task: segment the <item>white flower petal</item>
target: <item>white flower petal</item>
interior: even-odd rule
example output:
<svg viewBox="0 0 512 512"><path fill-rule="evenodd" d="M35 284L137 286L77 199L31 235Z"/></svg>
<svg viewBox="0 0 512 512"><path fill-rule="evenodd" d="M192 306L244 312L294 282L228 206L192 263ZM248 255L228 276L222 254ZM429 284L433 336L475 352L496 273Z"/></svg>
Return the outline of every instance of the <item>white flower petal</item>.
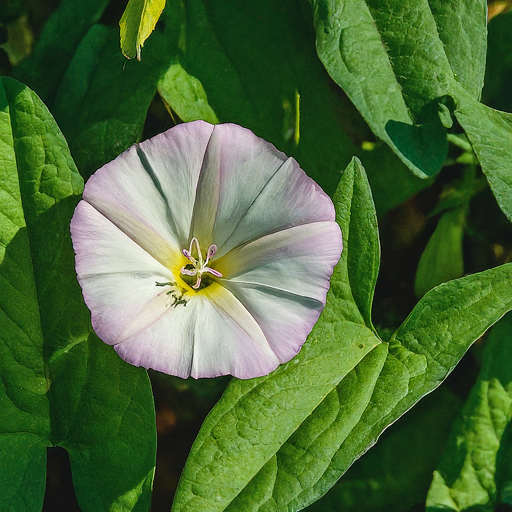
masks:
<svg viewBox="0 0 512 512"><path fill-rule="evenodd" d="M151 243L144 235L149 229L178 251L188 245L190 228L197 184L204 154L213 130L213 126L203 122L195 122L182 125L132 147L96 172L88 181L85 188L83 198L154 256L159 257Z"/></svg>
<svg viewBox="0 0 512 512"><path fill-rule="evenodd" d="M220 247L234 230L243 216L269 180L288 158L272 145L247 130L236 125L225 124L215 126L205 156L198 185L196 200L193 217L193 235L197 237L202 247L207 247L214 243Z"/></svg>
<svg viewBox="0 0 512 512"><path fill-rule="evenodd" d="M333 268L339 259L342 248L341 232L336 222L322 222L299 226L268 235L250 243L232 250L218 262L217 268L227 278L220 281L244 305L261 328L272 349L282 362L287 362L297 354L323 309Z"/></svg>
<svg viewBox="0 0 512 512"><path fill-rule="evenodd" d="M233 248L260 237L292 227L315 222L334 221L335 217L334 207L330 199L313 180L308 177L293 158L289 158L268 181L254 200L249 206L232 233L220 248L218 246L217 259L228 252Z"/></svg>
<svg viewBox="0 0 512 512"><path fill-rule="evenodd" d="M125 361L136 366L142 366L147 369L154 369L168 374L186 378L190 375L194 346L194 327L200 319L198 312L200 308L200 301L192 300L185 306L169 307L166 312L157 321L150 324L143 330L126 339L115 346L116 351Z"/></svg>
<svg viewBox="0 0 512 512"><path fill-rule="evenodd" d="M191 298L187 305L172 308L144 330L127 339L115 347L121 357L132 364L142 366L185 378L190 375L195 378L208 377L231 374L240 378L248 378L265 375L277 367L280 361L271 349L260 327L239 301L228 291L218 284L213 284Z"/></svg>
<svg viewBox="0 0 512 512"><path fill-rule="evenodd" d="M79 281L83 291L85 301L92 314L92 322L94 330L103 341L109 344L119 343L126 335L126 330L130 325L132 332L136 322L139 329L145 327L167 311L170 300L166 293L168 289L156 286L156 282L167 282L174 281L174 276L169 270L150 255L88 203L81 201L77 207L71 223L71 231L76 257L76 267Z"/></svg>
<svg viewBox="0 0 512 512"><path fill-rule="evenodd" d="M227 287L247 309L263 331L268 342L281 363L287 362L297 354L317 320L323 308L323 303L315 299L296 295L273 288L252 284L228 282Z"/></svg>
<svg viewBox="0 0 512 512"><path fill-rule="evenodd" d="M229 288L231 283L245 283L268 287L287 292L302 297L308 297L324 303L334 265L338 262L343 247L339 225L334 222L320 222L298 226L271 234L234 249L217 262L215 268L223 274L222 284Z"/></svg>

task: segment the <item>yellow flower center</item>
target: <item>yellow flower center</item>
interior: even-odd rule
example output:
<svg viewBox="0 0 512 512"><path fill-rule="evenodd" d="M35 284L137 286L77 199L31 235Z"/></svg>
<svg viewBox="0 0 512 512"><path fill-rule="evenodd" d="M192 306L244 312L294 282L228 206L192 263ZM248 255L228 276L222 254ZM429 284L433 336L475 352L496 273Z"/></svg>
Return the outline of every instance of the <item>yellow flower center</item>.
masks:
<svg viewBox="0 0 512 512"><path fill-rule="evenodd" d="M210 279L203 280L203 274L210 274L216 277L222 277L222 274L218 271L208 266L210 259L215 255L217 248L215 244L210 245L206 254L206 258L204 259L201 251L199 242L196 237L193 237L190 243L189 249L183 249L183 255L191 262L184 266L180 270L181 278L195 290L198 290L203 287L208 286L213 281Z"/></svg>

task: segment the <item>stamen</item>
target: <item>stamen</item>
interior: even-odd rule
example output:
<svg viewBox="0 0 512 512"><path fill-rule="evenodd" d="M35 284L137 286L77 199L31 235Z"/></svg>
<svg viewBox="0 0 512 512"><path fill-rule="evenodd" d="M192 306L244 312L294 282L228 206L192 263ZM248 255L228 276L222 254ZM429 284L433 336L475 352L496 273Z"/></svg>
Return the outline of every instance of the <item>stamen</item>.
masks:
<svg viewBox="0 0 512 512"><path fill-rule="evenodd" d="M199 243L196 237L193 237L190 243L189 250L185 249L182 250L183 255L191 262L194 268L193 269L183 266L180 270L181 273L187 276L197 276L197 282L191 287L197 290L201 286L202 276L205 273L209 273L216 277L223 277L219 271L207 266L210 260L217 252L217 247L215 244L211 244L207 251L206 260L203 262L203 257L201 252ZM197 254L197 260L193 255L193 248L194 244Z"/></svg>
<svg viewBox="0 0 512 512"><path fill-rule="evenodd" d="M192 276L196 275L198 272L198 270L196 269L191 270L184 267L183 266L180 270L181 273L185 275Z"/></svg>
<svg viewBox="0 0 512 512"><path fill-rule="evenodd" d="M213 244L211 244L208 250L207 257L205 264L206 265L211 258L216 254L217 250L217 246Z"/></svg>
<svg viewBox="0 0 512 512"><path fill-rule="evenodd" d="M212 274L217 277L223 277L222 273L221 273L218 271L209 267L205 267L204 270L204 272L208 272Z"/></svg>

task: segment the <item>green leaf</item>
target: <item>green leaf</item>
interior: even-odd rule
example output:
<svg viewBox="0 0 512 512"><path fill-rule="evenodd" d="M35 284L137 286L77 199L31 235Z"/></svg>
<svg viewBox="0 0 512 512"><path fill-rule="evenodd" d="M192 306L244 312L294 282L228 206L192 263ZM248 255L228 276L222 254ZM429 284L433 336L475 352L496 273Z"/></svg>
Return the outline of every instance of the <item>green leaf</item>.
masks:
<svg viewBox="0 0 512 512"><path fill-rule="evenodd" d="M370 125L374 133L390 145L406 165L419 177L432 176L438 172L447 155L446 126L451 126L451 112L456 104L455 114L470 140L500 206L507 216L512 219L511 181L508 171L511 166L511 121L508 115L488 108L478 102L482 85L486 48L486 2L482 0L469 3L459 0L451 2L418 0L404 3L399 0L391 0L384 4L375 0L359 0L354 2L311 0L315 16L318 54L330 75L344 90Z"/></svg>
<svg viewBox="0 0 512 512"><path fill-rule="evenodd" d="M45 485L46 447L61 446L69 450L78 501L84 512L115 509L124 505L124 510L149 510L151 482L155 464L156 441L153 403L147 372L123 362L112 349L99 341L91 331L90 315L84 304L74 269L74 257L69 232L69 223L83 188L83 182L70 155L66 142L49 112L37 96L25 86L11 79L2 77L0 91L0 124L2 155L0 189L0 461L1 510L41 510Z"/></svg>
<svg viewBox="0 0 512 512"><path fill-rule="evenodd" d="M152 393L147 373L144 369L131 366L120 359L112 348L104 344L92 332L87 343L80 344L70 353L63 353L60 360L53 360L54 378L51 399L57 405L52 411L54 423L53 433L58 445L67 449L70 457L75 490L79 503L84 511L116 510L146 512L150 510L152 485L155 468L156 439L155 416Z"/></svg>
<svg viewBox="0 0 512 512"><path fill-rule="evenodd" d="M443 386L423 399L412 411L401 418L386 431L377 445L351 467L339 482L322 498L306 509L310 511L331 512L342 510L346 512L387 512L391 510L398 512L409 510L411 506L424 503L432 475L441 457L443 447L448 437L451 424L459 410L461 403L460 399Z"/></svg>
<svg viewBox="0 0 512 512"><path fill-rule="evenodd" d="M441 285L425 295L387 344L381 342L370 328L366 317L378 266L377 235L372 226L375 216L368 185L361 166L354 162L345 171L334 199L338 220L344 235L345 249L333 275L327 305L306 343L297 357L268 376L250 381L233 381L220 401L207 418L193 446L176 495L174 510L236 511L241 510L300 510L322 496L358 458L374 444L382 432L424 396L440 384L475 340L507 311L512 309L512 265L507 265ZM356 257L370 260L363 263L355 262ZM366 243L370 249L358 254Z"/></svg>
<svg viewBox="0 0 512 512"><path fill-rule="evenodd" d="M315 19L318 55L331 76L344 90L367 121L376 135L389 144L409 168L418 176L422 178L436 174L444 162L447 151L446 132L439 114L446 119L448 112L444 97L452 92L458 80L478 99L481 86L485 51L486 1L480 0L464 8L467 3L462 1L449 2L418 0L407 2L393 0L383 3L376 0L358 0L353 2L318 0L311 0ZM476 60L466 59L468 48Z"/></svg>
<svg viewBox="0 0 512 512"><path fill-rule="evenodd" d="M380 257L380 247L378 233L377 219L368 181L363 167L356 158L345 171L333 200L337 208L337 221L342 229L344 240L346 258L342 258L339 265L342 277L341 282L348 284L348 288L344 293L352 295L352 299L362 316L362 320L368 328L373 329L371 321L371 310L374 292L379 271ZM335 279L331 281L331 287L335 288L338 284ZM355 315L351 318L354 322L360 321ZM347 307L345 314L349 311Z"/></svg>
<svg viewBox="0 0 512 512"><path fill-rule="evenodd" d="M463 250L462 246L467 207L465 206L446 211L441 217L434 232L428 242L419 262L414 285L415 294L420 297L436 286L450 280L464 276Z"/></svg>
<svg viewBox="0 0 512 512"><path fill-rule="evenodd" d="M484 82L486 63L487 37L487 1L479 0L472 2L467 2L459 0L447 2L443 0L429 0L428 3L435 20L440 39L456 80L460 83L473 99L479 100Z"/></svg>
<svg viewBox="0 0 512 512"><path fill-rule="evenodd" d="M219 124L218 118L208 102L207 97L201 82L194 77L188 74L179 63L171 65L161 79L158 85L158 91L166 104L173 109L184 122L189 122L197 120L203 120L212 124Z"/></svg>
<svg viewBox="0 0 512 512"><path fill-rule="evenodd" d="M312 29L311 12L303 5L293 0L281 1L278 10L272 0L240 3L233 0L222 2L211 2L203 0L185 0L185 22L180 41L179 63L190 77L194 77L202 84L210 105L220 122L233 122L248 128L300 162L302 168L332 197L339 180L339 172L347 166L356 150L348 134L354 131L354 126L362 122L356 111L345 98L340 98L339 92L333 91L332 82L317 57ZM190 87L186 81L182 88Z"/></svg>
<svg viewBox="0 0 512 512"><path fill-rule="evenodd" d="M387 145L379 141L375 143L366 143L358 154L367 172L378 217L382 218L386 213L409 199L416 194L432 185L435 178L421 179L414 175Z"/></svg>
<svg viewBox="0 0 512 512"><path fill-rule="evenodd" d="M136 57L140 61L141 48L146 40L152 33L165 6L166 0L129 0L128 4L120 21L121 47L122 52L126 57L131 58Z"/></svg>
<svg viewBox="0 0 512 512"><path fill-rule="evenodd" d="M301 465L314 461L314 454L305 458L302 449L294 447L298 427L305 431L325 428L335 419L339 411L345 411L344 429L348 433L362 412L363 401L347 399L358 389L369 398L375 373L370 369L382 366L382 349L364 360L369 372L355 372L354 367L375 347L384 346L371 329L365 326L364 314L358 310L350 284L357 280L363 285L358 299L365 308L372 295L379 261L378 242L374 211L368 185L361 166L354 160L343 174L335 199L337 206L337 219L344 235L344 248L341 259L334 271L326 306L319 320L298 356L266 377L246 381L234 380L207 419L193 446L176 495L175 510L197 509L214 510L252 510L251 502L257 498L258 503L272 490L283 450L291 451L292 459L303 457ZM350 249L359 250L368 240L367 259L364 269L350 259ZM280 486L281 492L296 493L298 484L296 480L291 487ZM304 474L304 479L319 477L317 468ZM209 478L210 471L215 471L216 478ZM344 384L338 389L341 380Z"/></svg>
<svg viewBox="0 0 512 512"><path fill-rule="evenodd" d="M162 74L168 66L171 56L173 37L177 38L172 23L167 23L163 32L157 30L146 46L144 61L126 61L118 50L118 35L115 28L98 25L93 26L81 42L63 78L56 97L53 109L54 115L69 143L72 154L82 175L86 178L105 163L112 160L136 141L141 135L148 108L156 92L157 84Z"/></svg>
<svg viewBox="0 0 512 512"><path fill-rule="evenodd" d="M477 172L476 164L479 162L475 159L471 144L457 136L450 136L450 139L455 141L460 148L464 149L464 153L455 160L460 163L464 162L464 166L461 179L451 181L445 184L439 197L438 203L428 216L432 217L449 209L468 208L472 199L477 195L488 188L487 180Z"/></svg>
<svg viewBox="0 0 512 512"><path fill-rule="evenodd" d="M482 370L453 428L442 459L434 475L427 501L427 510L467 510L492 511L500 503L510 503L511 470L510 465L512 454L511 422L512 416L512 369L510 362L512 355L512 316L509 314L493 328L489 337L485 343Z"/></svg>
<svg viewBox="0 0 512 512"><path fill-rule="evenodd" d="M366 409L348 436L337 440L340 449L330 448L330 462L316 488L299 503L302 507L311 503L327 491L352 463L375 443L382 431L395 421L425 395L439 386L473 342L506 312L512 308L512 294L510 290L512 275L512 264L500 267L441 285L425 295L391 339L381 370L373 370L376 380L371 397L366 402ZM369 370L361 363L355 370L364 375ZM337 420L342 426L346 418L341 417ZM333 427L331 434L334 438L337 433Z"/></svg>
<svg viewBox="0 0 512 512"><path fill-rule="evenodd" d="M92 25L99 20L109 1L105 0L62 0L46 24L34 48L33 54L24 62L13 70L13 77L26 84L36 92L47 105L51 106L61 80L79 44Z"/></svg>
<svg viewBox="0 0 512 512"><path fill-rule="evenodd" d="M467 135L479 160L485 175L500 207L507 217L512 221L512 175L510 171L512 164L512 114L497 111L460 94L455 114L457 118Z"/></svg>
<svg viewBox="0 0 512 512"><path fill-rule="evenodd" d="M0 434L0 460L3 470L0 474L2 485L2 500L0 507L1 512L19 511L21 512L42 511L46 480L46 448L49 442L32 434L24 434L23 432L7 433Z"/></svg>
<svg viewBox="0 0 512 512"><path fill-rule="evenodd" d="M482 94L482 102L495 109L508 112L512 112L512 97L510 93L510 85L512 78L512 41L510 37L510 33L512 26L512 12L508 11L501 14L493 18L488 25L488 47L485 78L485 85Z"/></svg>

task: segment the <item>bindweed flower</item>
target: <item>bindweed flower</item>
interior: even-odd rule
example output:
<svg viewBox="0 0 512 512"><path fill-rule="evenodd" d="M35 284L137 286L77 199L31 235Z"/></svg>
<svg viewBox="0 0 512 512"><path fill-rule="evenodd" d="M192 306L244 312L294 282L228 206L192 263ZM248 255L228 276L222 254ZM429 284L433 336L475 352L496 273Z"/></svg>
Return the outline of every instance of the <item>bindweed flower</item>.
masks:
<svg viewBox="0 0 512 512"><path fill-rule="evenodd" d="M113 345L120 356L129 363L182 377L211 377L229 374L245 379L265 375L297 354L323 309L331 275L342 249L342 240L331 200L300 168L296 162L248 130L231 124L213 126L201 121L180 125L132 147L96 172L88 181L71 223L71 233L76 256L76 270L86 303L91 311L93 329L105 343Z"/></svg>

